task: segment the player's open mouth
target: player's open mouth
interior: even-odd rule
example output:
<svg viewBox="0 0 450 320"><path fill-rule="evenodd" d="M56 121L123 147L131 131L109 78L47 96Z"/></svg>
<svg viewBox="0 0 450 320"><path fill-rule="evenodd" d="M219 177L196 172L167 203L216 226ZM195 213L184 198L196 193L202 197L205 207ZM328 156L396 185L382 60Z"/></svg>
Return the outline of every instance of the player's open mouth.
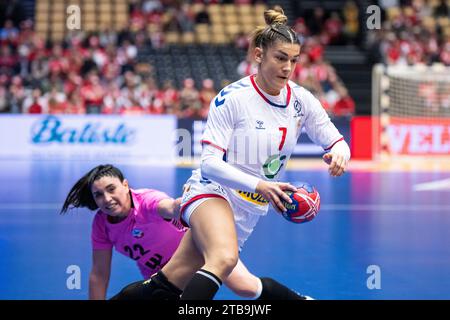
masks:
<svg viewBox="0 0 450 320"><path fill-rule="evenodd" d="M111 210L115 208L117 205L118 204L113 204L106 207L107 210Z"/></svg>
<svg viewBox="0 0 450 320"><path fill-rule="evenodd" d="M289 77L285 77L279 76L280 79L287 80L288 78Z"/></svg>

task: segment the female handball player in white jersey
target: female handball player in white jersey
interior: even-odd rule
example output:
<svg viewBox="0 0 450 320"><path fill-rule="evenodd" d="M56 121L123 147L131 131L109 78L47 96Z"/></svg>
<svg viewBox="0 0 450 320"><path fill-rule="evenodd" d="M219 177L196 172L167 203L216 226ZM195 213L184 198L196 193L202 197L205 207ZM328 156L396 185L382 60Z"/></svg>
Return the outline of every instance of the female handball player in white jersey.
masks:
<svg viewBox="0 0 450 320"><path fill-rule="evenodd" d="M284 191L297 191L290 183L277 182L283 172L303 127L314 142L328 152L322 157L329 166L329 175L338 176L343 175L350 157L349 147L330 119L317 99L307 90L289 80L300 53L300 43L294 31L286 25L287 19L281 7L263 12L267 25L256 29L252 36L252 48L253 56L258 65L258 73L242 79L224 88L211 103L206 126L202 139L203 146L200 169L195 170L187 182L181 205L181 221L190 228L171 260L147 283L154 292L160 293L161 279L183 291L180 299L191 300L202 300L213 299L217 291L239 261L239 253L261 216L267 214L269 203L279 212L286 210L281 201L291 201ZM198 251L203 259L191 259Z"/></svg>

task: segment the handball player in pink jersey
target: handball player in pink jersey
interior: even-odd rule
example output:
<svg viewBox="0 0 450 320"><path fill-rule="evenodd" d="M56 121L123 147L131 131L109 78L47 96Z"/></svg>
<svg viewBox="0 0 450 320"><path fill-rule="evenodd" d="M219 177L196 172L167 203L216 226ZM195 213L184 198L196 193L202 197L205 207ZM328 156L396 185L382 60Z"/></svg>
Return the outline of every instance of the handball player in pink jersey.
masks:
<svg viewBox="0 0 450 320"><path fill-rule="evenodd" d="M93 261L89 279L89 299L105 299L111 271L112 252L113 248L136 262L144 279L149 279L151 275L155 274L169 261L180 244L182 239L190 231L179 222L179 211L181 198L173 199L163 192L152 189L132 189L119 169L111 165L99 165L88 172L71 188L60 213L64 213L71 209L77 207L86 207L92 210L98 210L93 220L91 237L93 253ZM224 283L234 292L241 297L264 299L306 299L271 278L259 278L249 272L240 260ZM138 281L126 287L112 299L178 299L182 291L165 279L159 279L159 275L151 281ZM197 252L191 252L191 258L199 264L203 263L202 256Z"/></svg>

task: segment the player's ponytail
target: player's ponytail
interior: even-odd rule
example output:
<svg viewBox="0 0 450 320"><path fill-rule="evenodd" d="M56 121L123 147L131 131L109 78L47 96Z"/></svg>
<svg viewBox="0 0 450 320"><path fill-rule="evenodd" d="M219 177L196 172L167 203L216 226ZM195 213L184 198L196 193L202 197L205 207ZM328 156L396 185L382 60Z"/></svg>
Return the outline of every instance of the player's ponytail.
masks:
<svg viewBox="0 0 450 320"><path fill-rule="evenodd" d="M64 214L70 209L75 208L86 207L92 210L99 209L92 195L91 188L93 182L105 176L116 177L122 182L124 181L124 177L121 171L117 168L111 165L107 164L108 165L100 165L94 168L87 173L81 178L77 181L68 194L60 212L60 214Z"/></svg>
<svg viewBox="0 0 450 320"><path fill-rule="evenodd" d="M283 9L279 6L276 6L272 9L265 10L264 14L264 18L267 25L265 26L260 26L255 29L251 35L251 42L250 49L253 49L257 47L262 48L266 48L272 45L276 41L286 42L296 44L301 44L296 34L287 24L287 17L284 13Z"/></svg>

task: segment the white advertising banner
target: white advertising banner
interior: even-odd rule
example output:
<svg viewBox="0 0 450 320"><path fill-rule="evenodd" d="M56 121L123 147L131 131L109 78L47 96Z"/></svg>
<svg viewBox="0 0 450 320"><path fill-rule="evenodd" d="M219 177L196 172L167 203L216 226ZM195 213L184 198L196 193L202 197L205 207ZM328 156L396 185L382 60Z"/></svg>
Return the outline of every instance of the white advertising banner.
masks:
<svg viewBox="0 0 450 320"><path fill-rule="evenodd" d="M175 116L142 116L68 115L1 115L0 120L0 159L53 159L76 160L127 160L132 159L165 161L174 159L173 134L177 124Z"/></svg>
<svg viewBox="0 0 450 320"><path fill-rule="evenodd" d="M389 145L389 150L392 154L415 155L450 155L450 120L444 118L426 119L415 118L405 119L391 117L390 122L386 129Z"/></svg>

